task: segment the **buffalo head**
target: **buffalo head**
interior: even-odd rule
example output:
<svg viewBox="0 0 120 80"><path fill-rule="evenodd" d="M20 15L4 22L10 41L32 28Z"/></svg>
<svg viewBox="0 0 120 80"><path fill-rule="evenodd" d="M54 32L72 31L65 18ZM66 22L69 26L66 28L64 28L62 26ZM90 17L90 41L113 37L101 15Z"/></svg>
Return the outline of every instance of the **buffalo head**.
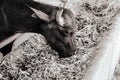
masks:
<svg viewBox="0 0 120 80"><path fill-rule="evenodd" d="M53 12L55 14L49 15L48 15L42 12L37 10L30 7L34 12L37 15L35 16L47 22L47 25L45 25L41 26L44 33L43 34L52 48L58 52L61 58L68 57L73 55L76 47L75 42L74 34L75 24L75 18L73 14L70 10L61 8L58 9ZM51 18L52 15L52 20Z"/></svg>

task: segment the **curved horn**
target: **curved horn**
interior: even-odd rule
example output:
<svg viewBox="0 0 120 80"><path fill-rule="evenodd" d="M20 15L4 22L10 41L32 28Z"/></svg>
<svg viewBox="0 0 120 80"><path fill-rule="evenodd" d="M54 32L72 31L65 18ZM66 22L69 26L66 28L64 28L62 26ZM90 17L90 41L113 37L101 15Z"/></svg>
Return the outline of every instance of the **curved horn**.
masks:
<svg viewBox="0 0 120 80"><path fill-rule="evenodd" d="M62 7L61 9L57 11L56 18L57 23L61 26L64 26L65 22L65 20L62 16L62 15L64 11L64 9Z"/></svg>

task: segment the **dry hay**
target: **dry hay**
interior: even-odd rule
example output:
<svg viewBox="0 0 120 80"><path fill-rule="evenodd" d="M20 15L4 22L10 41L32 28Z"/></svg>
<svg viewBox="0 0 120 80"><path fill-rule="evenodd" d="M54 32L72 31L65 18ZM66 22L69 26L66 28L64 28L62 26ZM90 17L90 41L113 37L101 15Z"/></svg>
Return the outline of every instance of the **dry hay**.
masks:
<svg viewBox="0 0 120 80"><path fill-rule="evenodd" d="M84 2L80 4L78 4L79 8L78 9L79 13L80 14L76 15L76 23L77 23L75 35L76 39L77 49L74 56L67 58L59 58L58 53L51 49L51 47L44 41L46 41L42 35L34 34L29 37L31 38L27 40L21 44L16 48L9 54L5 57L3 59L0 65L0 80L82 80L85 74L90 62L91 58L95 55L94 51L100 47L96 45L100 42L100 41L102 37L104 37L109 30L111 30L111 26L113 22L113 18L116 14L119 9L118 6L112 6L114 5L109 3L110 0L104 1L106 2L101 2L101 4L92 4L88 2Z"/></svg>

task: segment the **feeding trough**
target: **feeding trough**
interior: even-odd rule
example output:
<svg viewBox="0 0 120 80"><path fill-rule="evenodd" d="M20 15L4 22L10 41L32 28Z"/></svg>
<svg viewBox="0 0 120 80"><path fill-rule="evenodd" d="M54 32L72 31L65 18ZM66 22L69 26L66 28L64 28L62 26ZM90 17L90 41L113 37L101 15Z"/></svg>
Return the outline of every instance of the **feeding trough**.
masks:
<svg viewBox="0 0 120 80"><path fill-rule="evenodd" d="M91 67L89 67L88 72L87 71L86 76L84 80L111 80L114 74L114 72L116 65L118 62L120 55L120 15L118 15L115 20L115 23L113 24L113 28L112 30L106 38L100 43L101 45L100 44L101 48L97 51L96 50L97 54L94 59L92 65L91 63Z"/></svg>

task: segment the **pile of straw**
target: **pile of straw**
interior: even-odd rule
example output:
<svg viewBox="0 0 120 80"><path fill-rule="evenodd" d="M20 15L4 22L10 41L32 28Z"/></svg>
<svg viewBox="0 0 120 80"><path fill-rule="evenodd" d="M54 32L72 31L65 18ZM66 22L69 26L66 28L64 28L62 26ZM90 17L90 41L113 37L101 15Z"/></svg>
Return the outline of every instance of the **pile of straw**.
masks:
<svg viewBox="0 0 120 80"><path fill-rule="evenodd" d="M77 4L77 9L78 13L74 16L76 16L76 24L77 22L76 30L75 34L76 40L77 49L75 53L76 54L71 57L67 58L59 58L59 57L58 53L51 49L51 48L48 43L47 45L45 38L42 35L38 34L32 34L28 40L26 40L17 47L12 50L11 53L4 57L0 65L0 79L3 80L81 80L84 78L87 68L88 68L91 61L91 60L96 53L93 53L101 46L97 46L101 40L112 28L111 26L114 21L113 20L114 16L116 15L119 10L119 7L116 5L115 7L115 3L113 4L112 5L113 1L107 0L105 2L105 0L95 4L92 3L91 0L86 0L86 3L85 1L80 3L80 0L79 3L81 4ZM96 1L94 0L93 0L94 2Z"/></svg>

